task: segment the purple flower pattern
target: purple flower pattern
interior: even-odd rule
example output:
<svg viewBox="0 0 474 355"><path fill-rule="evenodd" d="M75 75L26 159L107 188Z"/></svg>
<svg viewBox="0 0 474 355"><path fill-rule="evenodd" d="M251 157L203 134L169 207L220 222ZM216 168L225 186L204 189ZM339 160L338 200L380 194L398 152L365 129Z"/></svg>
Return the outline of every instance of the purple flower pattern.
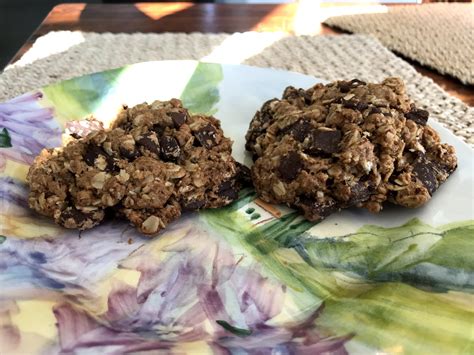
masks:
<svg viewBox="0 0 474 355"><path fill-rule="evenodd" d="M224 239L201 223L197 214L192 214L173 224L160 238L147 242L132 231L123 238L125 224L112 223L86 233L80 238L73 231L51 238L37 238L33 241L7 238L0 249L0 281L3 299L57 298L59 302L53 309L57 322L60 352L75 352L88 349L95 352L120 353L159 350L175 351L180 344L199 341L205 343L215 354L227 354L238 350L251 354L270 354L274 348L285 353L299 352L313 353L331 352L345 355L344 343L351 337L328 337L320 335L313 323L320 309L300 323L282 324L271 322L281 313L287 293L286 286L272 277L263 275L261 266L243 254L237 256ZM140 272L140 277L136 287L118 281L107 296L107 310L99 315L89 309L97 301L98 289L116 268ZM251 330L251 336L242 338L219 325L216 320L222 320L236 327ZM125 240L131 237L135 240L131 245Z"/></svg>
<svg viewBox="0 0 474 355"><path fill-rule="evenodd" d="M52 109L41 107L38 102L42 97L40 91L23 95L4 103L0 103L0 129L6 128L11 139L12 148L0 148L0 171L4 170L7 160L11 160L28 165L32 163L36 155L38 155L43 148L55 147L61 145L61 129L58 124L54 119Z"/></svg>

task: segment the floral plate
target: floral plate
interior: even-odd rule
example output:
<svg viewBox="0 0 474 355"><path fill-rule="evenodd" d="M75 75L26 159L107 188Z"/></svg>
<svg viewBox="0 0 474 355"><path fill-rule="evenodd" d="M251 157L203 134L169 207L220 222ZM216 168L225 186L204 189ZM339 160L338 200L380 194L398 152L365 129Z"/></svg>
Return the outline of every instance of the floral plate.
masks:
<svg viewBox="0 0 474 355"><path fill-rule="evenodd" d="M221 119L225 131L234 141L234 155L238 161L251 163L244 151L244 134L255 111L268 99L280 95L285 86L309 87L319 80L301 74L249 67L184 61L164 61L143 63L81 77L45 87L0 105L0 217L0 354L44 354L67 353L83 354L141 352L148 353L286 354L451 353L473 353L474 283L473 151L436 122L431 122L445 140L457 148L459 168L425 207L416 210L388 207L377 216L361 210L346 210L317 224L305 221L294 211L283 209L278 219L255 203L255 192L249 189L242 191L238 201L224 208L185 215L154 239L147 239L122 222L112 221L81 233L59 227L28 209L25 178L29 165L42 148L61 145L61 133L71 122L92 114L104 122L113 118L121 104L133 105L141 102L179 97L191 111L212 114Z"/></svg>

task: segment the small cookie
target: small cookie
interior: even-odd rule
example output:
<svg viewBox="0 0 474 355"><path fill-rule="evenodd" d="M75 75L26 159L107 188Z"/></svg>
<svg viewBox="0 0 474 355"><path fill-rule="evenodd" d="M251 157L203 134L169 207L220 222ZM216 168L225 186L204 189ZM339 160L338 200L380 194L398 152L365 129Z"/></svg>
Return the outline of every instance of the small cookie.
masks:
<svg viewBox="0 0 474 355"><path fill-rule="evenodd" d="M176 98L169 101L156 101L151 104L141 104L131 108L124 107L110 128L89 132L81 126L69 135L69 143L64 147L42 151L31 167L28 176L30 191L29 206L42 214L53 218L59 224L68 228L87 229L101 222L108 211L127 219L145 234L155 234L181 215L182 210L196 210L224 206L237 198L241 185L240 180L249 179L245 169L231 157L231 140L225 137L217 119L202 115L191 115Z"/></svg>
<svg viewBox="0 0 474 355"><path fill-rule="evenodd" d="M319 220L340 209L353 206L366 208L373 212L380 212L385 201L412 208L418 207L426 203L435 191L458 166L453 146L442 144L436 131L427 125L428 111L417 108L407 96L404 84L399 78L388 78L378 85L356 80L335 82L326 85L318 84L306 90L287 87L281 100L273 99L266 102L253 118L246 136L246 147L253 155L255 163L252 168L253 181L257 191L263 200L273 203L283 203L301 210L307 219L314 221Z"/></svg>

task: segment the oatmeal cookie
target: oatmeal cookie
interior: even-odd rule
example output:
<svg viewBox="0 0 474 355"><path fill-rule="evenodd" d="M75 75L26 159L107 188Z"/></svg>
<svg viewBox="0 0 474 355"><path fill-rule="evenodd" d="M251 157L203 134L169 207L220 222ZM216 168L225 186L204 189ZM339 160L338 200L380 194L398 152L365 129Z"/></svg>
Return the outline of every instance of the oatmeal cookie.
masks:
<svg viewBox="0 0 474 355"><path fill-rule="evenodd" d="M249 172L232 158L231 151L232 142L224 135L217 118L200 115L191 115L176 98L169 101L156 101L151 104L142 104L129 108L125 106L109 129L91 131L79 125L72 125L73 131L65 147L43 150L29 170L28 179L30 187L29 206L42 214L52 218L59 224L69 228L86 229L98 225L109 212L127 219L145 234L155 234L186 211L224 206L236 199L241 185L241 176L248 177Z"/></svg>
<svg viewBox="0 0 474 355"><path fill-rule="evenodd" d="M373 212L379 212L386 201L406 207L414 208L425 204L436 190L458 166L453 146L441 143L436 131L427 124L429 113L415 106L406 93L404 83L399 78L388 78L379 84L366 83L360 80L340 81L325 85L318 84L306 90L287 86L281 99L273 99L265 102L252 120L246 136L246 149L252 153L255 162L252 168L253 181L257 191L263 200L273 203L283 203L301 210L307 219L317 221L340 209L353 206L366 208Z"/></svg>

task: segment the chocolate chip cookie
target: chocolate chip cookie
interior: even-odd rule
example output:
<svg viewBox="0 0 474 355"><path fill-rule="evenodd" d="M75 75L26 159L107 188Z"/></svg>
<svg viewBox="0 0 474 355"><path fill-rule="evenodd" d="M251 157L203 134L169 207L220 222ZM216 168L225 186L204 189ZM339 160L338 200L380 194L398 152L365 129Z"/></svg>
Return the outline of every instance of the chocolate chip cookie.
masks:
<svg viewBox="0 0 474 355"><path fill-rule="evenodd" d="M252 168L253 181L257 191L263 200L273 203L281 203L300 209L308 220L317 221L340 209L353 206L366 208L373 212L379 212L386 201L406 207L415 208L424 204L457 167L457 160L453 146L441 143L436 131L427 124L429 112L416 107L407 95L404 83L399 78L388 78L379 84L366 83L360 80L340 81L325 85L318 84L306 90L287 86L281 99L273 99L265 102L252 120L246 136L246 149L252 153L255 162Z"/></svg>
<svg viewBox="0 0 474 355"><path fill-rule="evenodd" d="M231 157L231 140L225 137L217 118L201 115L191 115L176 98L169 101L156 101L151 104L142 104L129 108L125 106L109 129L91 131L81 126L71 128L69 143L61 148L43 150L31 167L27 178L30 188L29 204L31 208L46 216L51 217L59 224L68 228L86 229L95 226L110 214L126 218L144 234L155 234L186 211L224 206L237 198L243 175L249 175L244 168Z"/></svg>

